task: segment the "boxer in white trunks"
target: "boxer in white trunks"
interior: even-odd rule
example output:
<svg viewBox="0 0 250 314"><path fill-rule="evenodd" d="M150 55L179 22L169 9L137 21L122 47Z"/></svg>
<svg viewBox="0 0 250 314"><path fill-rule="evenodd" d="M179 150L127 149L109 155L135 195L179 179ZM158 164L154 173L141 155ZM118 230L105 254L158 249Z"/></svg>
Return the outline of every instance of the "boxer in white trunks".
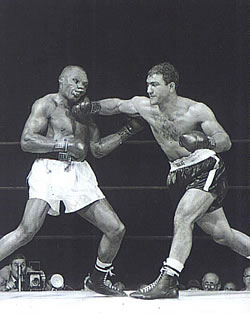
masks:
<svg viewBox="0 0 250 314"><path fill-rule="evenodd" d="M76 118L72 113L72 106L84 99L85 103L89 101L86 95L88 84L88 79L85 70L78 66L66 66L59 76L59 89L57 93L47 95L35 101L30 114L25 124L21 138L21 146L23 151L37 154L37 158L34 162L28 178L29 190L29 198L27 202L22 220L17 228L0 239L0 261L20 247L28 243L40 229L48 212L52 215L59 215L60 200L64 203L66 213L77 211L79 215L100 229L103 233L98 250L98 254L95 267L88 283L89 288L101 294L119 296L125 295L125 293L116 288L106 279L112 268L112 263L118 251L125 232L124 226L98 186L95 175L85 158L89 149L96 158L100 158L108 154L134 134L144 129L138 120L132 119L120 130L116 133L100 138L99 130L91 117L86 115Z"/></svg>
<svg viewBox="0 0 250 314"><path fill-rule="evenodd" d="M176 193L171 190L176 190L180 192L174 218L174 233L169 256L164 262L159 276L155 281L143 288L131 294L132 297L144 299L171 298L178 298L178 278L190 253L192 245L192 231L195 223L218 243L226 245L239 254L249 258L250 254L250 242L248 236L230 227L223 210L222 203L227 190L227 182L224 164L220 157L217 153L228 151L231 147L231 142L229 136L218 122L210 108L206 104L176 95L179 79L178 73L172 64L165 62L154 66L147 74L147 91L149 98L136 96L128 100L113 98L96 101L91 104L79 103L75 110L83 113L94 111L104 115L109 115L121 113L138 114L144 118L148 123L156 140L168 158L171 166L167 181L171 196Z"/></svg>

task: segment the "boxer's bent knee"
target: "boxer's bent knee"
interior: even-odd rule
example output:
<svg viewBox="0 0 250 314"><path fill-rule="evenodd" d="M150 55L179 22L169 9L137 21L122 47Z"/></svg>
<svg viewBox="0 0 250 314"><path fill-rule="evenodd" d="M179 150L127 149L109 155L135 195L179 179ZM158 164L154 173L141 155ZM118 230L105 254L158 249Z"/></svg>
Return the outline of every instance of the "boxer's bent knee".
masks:
<svg viewBox="0 0 250 314"><path fill-rule="evenodd" d="M31 241L34 237L36 233L36 230L37 229L28 227L21 223L17 229L18 233L17 241L24 245Z"/></svg>
<svg viewBox="0 0 250 314"><path fill-rule="evenodd" d="M115 225L114 227L113 225L111 229L106 232L106 234L109 238L116 239L122 239L124 237L126 230L126 229L123 223L119 222L121 223Z"/></svg>
<svg viewBox="0 0 250 314"><path fill-rule="evenodd" d="M185 214L182 212L176 212L174 219L174 229L177 230L185 228L189 228L193 229L195 220L194 219L192 216L193 215Z"/></svg>
<svg viewBox="0 0 250 314"><path fill-rule="evenodd" d="M215 230L211 235L214 241L219 244L229 246L230 244L233 240L233 233L231 231L227 231Z"/></svg>

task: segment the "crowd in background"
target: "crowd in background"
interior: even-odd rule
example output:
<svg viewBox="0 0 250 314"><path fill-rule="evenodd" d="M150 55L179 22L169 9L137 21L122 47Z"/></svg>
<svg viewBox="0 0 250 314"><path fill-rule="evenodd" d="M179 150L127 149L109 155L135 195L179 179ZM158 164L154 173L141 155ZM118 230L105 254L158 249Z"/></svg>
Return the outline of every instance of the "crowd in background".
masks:
<svg viewBox="0 0 250 314"><path fill-rule="evenodd" d="M9 259L9 264L0 269L0 292L7 291L28 291L37 290L35 291L44 290L48 291L63 290L74 290L65 281L63 275L59 274L51 274L48 276L40 269L40 265L35 267L29 262L29 267L25 256L21 254L15 254ZM239 288L235 282L229 280L223 283L222 283L218 274L210 272L204 274L201 280L195 279L190 279L186 284L180 283L179 286L180 290L193 291L197 291L201 290L206 291L250 291L250 266L245 268L242 277L242 284ZM112 284L122 290L126 290L124 283L117 281ZM87 275L83 280L82 290L88 290L86 284L88 277ZM139 288L143 288L147 284L141 284Z"/></svg>

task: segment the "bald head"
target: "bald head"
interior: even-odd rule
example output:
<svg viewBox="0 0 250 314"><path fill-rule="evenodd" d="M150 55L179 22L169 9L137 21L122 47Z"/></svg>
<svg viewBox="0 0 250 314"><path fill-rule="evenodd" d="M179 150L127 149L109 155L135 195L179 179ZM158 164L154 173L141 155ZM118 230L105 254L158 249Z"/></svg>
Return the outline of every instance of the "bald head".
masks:
<svg viewBox="0 0 250 314"><path fill-rule="evenodd" d="M202 286L203 290L219 290L221 286L220 287L220 283L219 276L217 274L213 273L207 273L203 276L202 281Z"/></svg>
<svg viewBox="0 0 250 314"><path fill-rule="evenodd" d="M64 67L60 75L59 76L59 81L66 76L67 76L72 73L81 73L79 74L84 73L86 76L86 72L82 67L73 65L69 65L65 67Z"/></svg>
<svg viewBox="0 0 250 314"><path fill-rule="evenodd" d="M59 77L59 93L67 102L72 104L73 103L78 102L82 97L86 95L87 90L88 86L88 79L86 71L81 67L80 66L68 65L62 71Z"/></svg>

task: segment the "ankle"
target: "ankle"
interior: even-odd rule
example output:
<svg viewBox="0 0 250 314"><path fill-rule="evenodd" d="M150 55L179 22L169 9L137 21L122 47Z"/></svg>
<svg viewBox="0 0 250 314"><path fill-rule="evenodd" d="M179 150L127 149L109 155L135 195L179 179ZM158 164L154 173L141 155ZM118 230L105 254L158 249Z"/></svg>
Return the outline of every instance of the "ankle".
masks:
<svg viewBox="0 0 250 314"><path fill-rule="evenodd" d="M112 274L111 271L113 268L112 263L104 263L102 262L97 258L95 266L93 271L91 275L91 279L94 280L104 280L107 276L108 274Z"/></svg>
<svg viewBox="0 0 250 314"><path fill-rule="evenodd" d="M163 269L166 274L170 276L175 277L173 276L179 277L179 276L181 272L184 267L184 265L177 260L176 260L172 258L167 258L167 260L163 262Z"/></svg>

